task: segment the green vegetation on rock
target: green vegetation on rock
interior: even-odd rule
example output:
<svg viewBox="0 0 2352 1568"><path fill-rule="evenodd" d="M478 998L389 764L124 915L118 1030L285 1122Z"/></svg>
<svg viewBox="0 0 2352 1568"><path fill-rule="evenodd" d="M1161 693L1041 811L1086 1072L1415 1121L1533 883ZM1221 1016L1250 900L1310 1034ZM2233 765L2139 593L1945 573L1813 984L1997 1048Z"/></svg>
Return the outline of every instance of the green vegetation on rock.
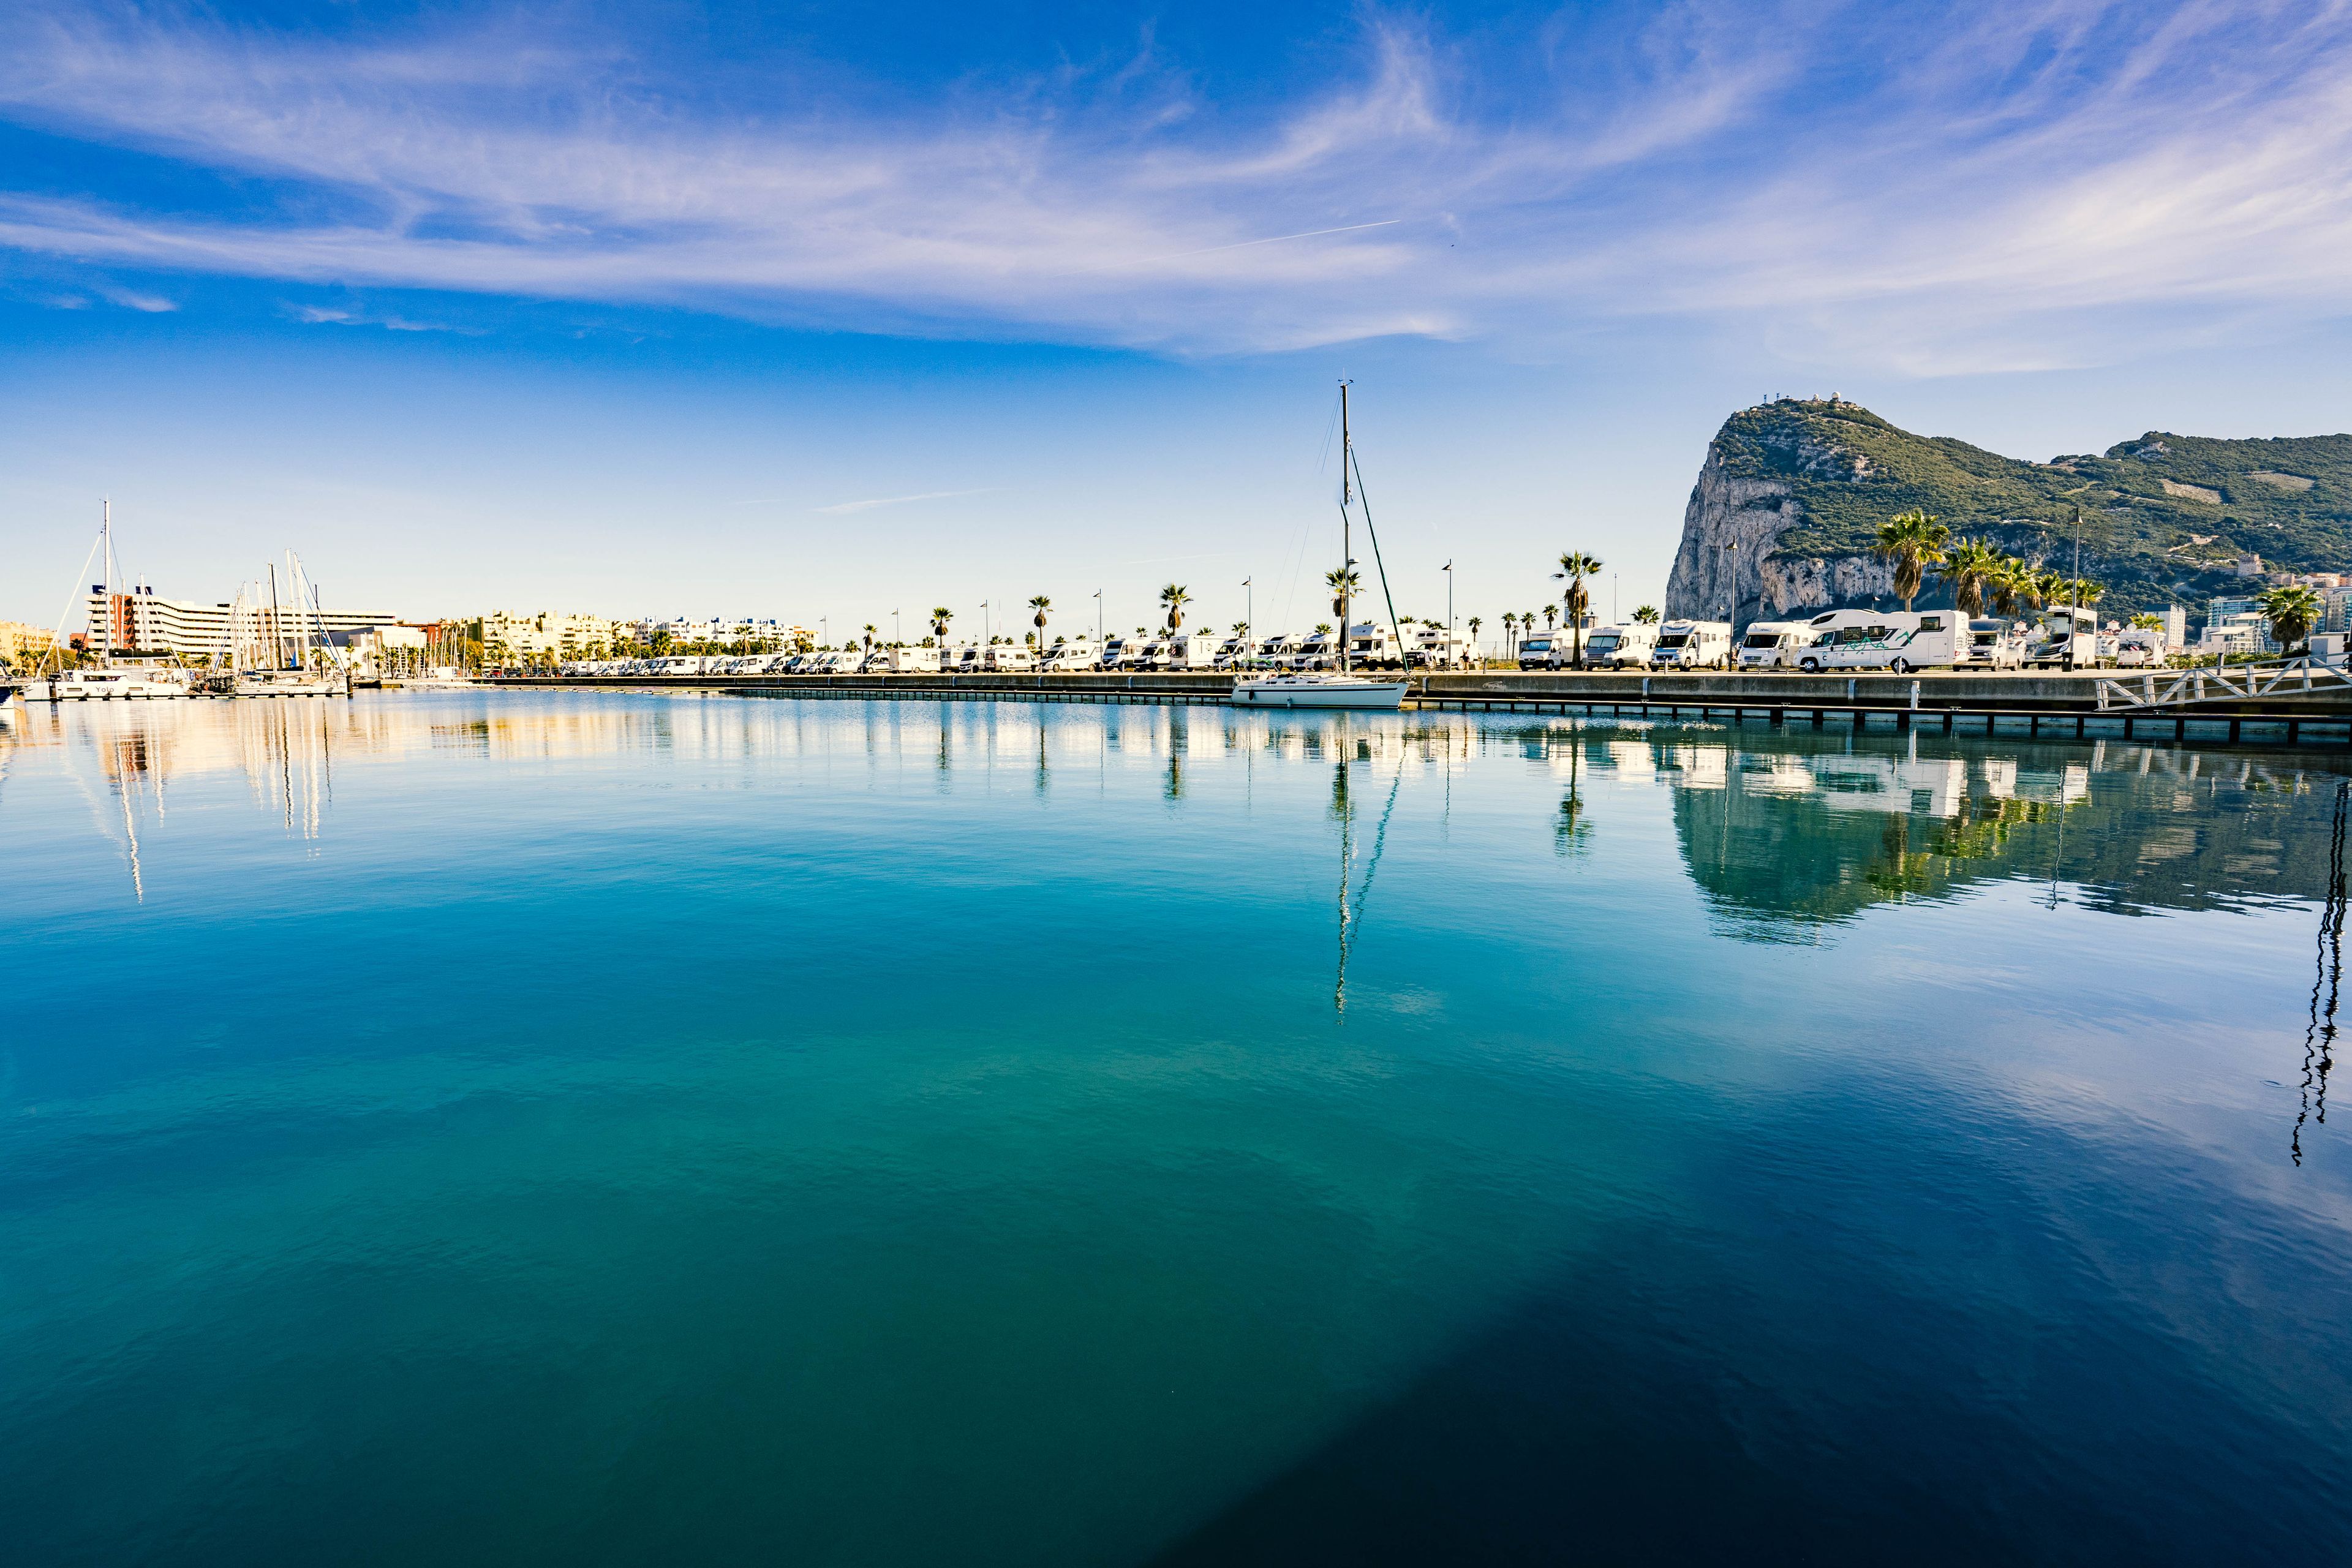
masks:
<svg viewBox="0 0 2352 1568"><path fill-rule="evenodd" d="M1724 477L1783 487L1799 511L1772 544L1774 559L1835 559L1870 553L1882 525L1899 514L1922 511L1941 519L1955 539L1982 540L1999 551L2073 573L2073 506L2082 506L2082 574L2107 585L2105 609L2113 616L2244 587L2229 574L2240 552L2258 553L2268 570L2316 571L2352 568L2352 435L2232 440L2151 432L2095 455L2061 456L2045 464L2006 458L1952 438L1916 437L1853 403L1787 399L1741 411L1725 423L1710 453ZM1952 586L1931 568L1922 603L1950 604ZM1749 506L1779 508L1779 496L1758 496Z"/></svg>

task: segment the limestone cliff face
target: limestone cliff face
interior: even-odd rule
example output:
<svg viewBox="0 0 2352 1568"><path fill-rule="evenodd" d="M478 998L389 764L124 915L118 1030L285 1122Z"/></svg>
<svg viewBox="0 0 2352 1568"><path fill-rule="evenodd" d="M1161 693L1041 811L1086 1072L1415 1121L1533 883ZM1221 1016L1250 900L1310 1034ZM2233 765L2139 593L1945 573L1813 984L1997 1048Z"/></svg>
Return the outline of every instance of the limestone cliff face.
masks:
<svg viewBox="0 0 2352 1568"><path fill-rule="evenodd" d="M1759 619L1801 618L1840 605L1864 603L1891 593L1891 565L1869 555L1789 556L1780 553L1782 537L1805 519L1805 509L1787 479L1757 473L1719 435L1711 447L1685 510L1682 538L1670 575L1664 608L1665 618L1731 619L1739 626ZM1792 444L1791 457L1816 473L1868 473L1868 460L1826 443L1801 439Z"/></svg>
<svg viewBox="0 0 2352 1568"><path fill-rule="evenodd" d="M2106 586L2102 608L2112 616L2198 600L2229 588L2238 554L2252 552L2280 569L2336 572L2352 563L2352 435L2224 440L2153 432L2106 450L2037 462L2008 458L1950 437L1912 435L1853 403L1834 398L1778 400L1733 413L1714 437L1688 503L1664 609L1672 617L1755 619L1801 617L1834 606L1893 607L1891 565L1870 553L1876 531L1891 517L1916 509L1939 518L1956 538L1981 541L2005 555L2075 571ZM1930 569L1916 605L1921 608L1950 606L1953 590Z"/></svg>

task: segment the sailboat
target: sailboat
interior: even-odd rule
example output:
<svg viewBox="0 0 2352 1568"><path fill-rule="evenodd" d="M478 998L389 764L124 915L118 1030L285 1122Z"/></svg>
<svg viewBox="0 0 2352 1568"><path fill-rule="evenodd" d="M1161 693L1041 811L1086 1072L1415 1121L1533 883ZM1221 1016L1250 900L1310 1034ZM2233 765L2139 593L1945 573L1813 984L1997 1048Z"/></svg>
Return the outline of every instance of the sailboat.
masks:
<svg viewBox="0 0 2352 1568"><path fill-rule="evenodd" d="M1298 672L1235 680L1231 700L1236 707L1396 711L1408 687L1404 681L1370 679L1349 674L1349 643L1354 640L1349 616L1356 562L1352 556L1352 510L1358 498L1349 417L1349 383L1340 383L1340 418L1342 439L1342 564L1336 576L1337 596L1334 606L1339 624L1337 673Z"/></svg>
<svg viewBox="0 0 2352 1568"><path fill-rule="evenodd" d="M352 673L327 634L315 587L309 584L299 556L288 551L286 585L294 604L289 616L281 600L277 565L268 566L266 595L261 581L241 586L229 615L210 689L225 696L249 697L349 695Z"/></svg>
<svg viewBox="0 0 2352 1568"><path fill-rule="evenodd" d="M98 668L63 669L66 617L62 617L47 660L51 665L47 674L26 683L22 692L27 701L47 701L185 698L194 694L194 688L176 672L140 664L118 664L114 656L118 635L136 651L136 626L118 623L118 605L124 601L115 591L116 563L110 531L110 502L103 501L101 528L91 554L100 558L105 580L95 587L105 601L104 629L100 637Z"/></svg>

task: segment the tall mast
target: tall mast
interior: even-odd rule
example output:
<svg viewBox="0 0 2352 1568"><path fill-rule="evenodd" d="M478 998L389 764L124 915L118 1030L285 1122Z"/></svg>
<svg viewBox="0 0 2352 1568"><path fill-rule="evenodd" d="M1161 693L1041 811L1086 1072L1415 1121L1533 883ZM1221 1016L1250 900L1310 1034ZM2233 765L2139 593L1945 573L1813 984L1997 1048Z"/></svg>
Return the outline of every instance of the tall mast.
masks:
<svg viewBox="0 0 2352 1568"><path fill-rule="evenodd" d="M275 563L268 563L268 567L270 588L270 658L272 670L282 669L284 658Z"/></svg>
<svg viewBox="0 0 2352 1568"><path fill-rule="evenodd" d="M101 527L104 610L100 654L102 666L111 667L114 640L114 555L110 536L110 498L102 500L102 523Z"/></svg>
<svg viewBox="0 0 2352 1568"><path fill-rule="evenodd" d="M1352 500L1352 468L1349 405L1349 381L1340 381L1341 403L1343 494L1342 498L1343 556L1339 580L1339 671L1344 674L1349 670L1349 646L1350 606L1349 583L1352 559L1350 504Z"/></svg>

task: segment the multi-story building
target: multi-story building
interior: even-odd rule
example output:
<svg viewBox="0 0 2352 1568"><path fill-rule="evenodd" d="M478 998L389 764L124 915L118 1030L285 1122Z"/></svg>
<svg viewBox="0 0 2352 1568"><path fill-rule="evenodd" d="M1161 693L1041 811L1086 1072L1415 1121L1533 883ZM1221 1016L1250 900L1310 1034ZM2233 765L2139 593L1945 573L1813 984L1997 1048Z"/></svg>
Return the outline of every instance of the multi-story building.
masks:
<svg viewBox="0 0 2352 1568"><path fill-rule="evenodd" d="M160 596L148 584L110 594L104 584L92 584L87 602L88 646L121 654L205 659L232 649L233 605L179 601ZM245 641L277 632L289 637L322 632L333 640L374 626L396 623L399 617L383 610L333 610L297 605L248 604L245 606L240 635Z"/></svg>
<svg viewBox="0 0 2352 1568"><path fill-rule="evenodd" d="M56 637L52 629L11 621L0 622L0 661L21 669L55 647Z"/></svg>
<svg viewBox="0 0 2352 1568"><path fill-rule="evenodd" d="M595 648L607 647L628 634L627 624L599 616L570 613L493 611L482 616L481 644L486 658L551 656L557 658L580 658Z"/></svg>

